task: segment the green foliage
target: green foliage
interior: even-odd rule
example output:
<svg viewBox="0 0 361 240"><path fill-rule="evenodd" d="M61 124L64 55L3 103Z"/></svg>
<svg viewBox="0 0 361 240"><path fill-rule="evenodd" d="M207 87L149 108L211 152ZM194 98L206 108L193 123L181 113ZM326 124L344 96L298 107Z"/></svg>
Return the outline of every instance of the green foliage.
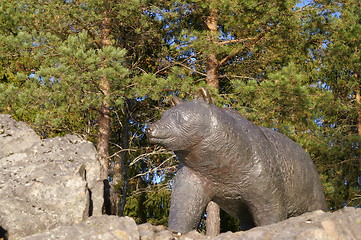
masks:
<svg viewBox="0 0 361 240"><path fill-rule="evenodd" d="M258 122L263 122L262 125L275 128L284 133L290 135L294 133L289 127L295 127L298 125L302 125L312 124L313 120L309 115L314 106L313 98L315 93L314 88L307 83L308 77L306 73L299 70L297 66L292 61L290 64L279 71L269 74L267 80L260 81L252 80L245 82L236 80L232 83L237 94L234 98L241 100L240 106L247 106L249 109L244 109L244 115ZM299 126L299 132L303 128ZM251 109L255 109L253 112Z"/></svg>
<svg viewBox="0 0 361 240"><path fill-rule="evenodd" d="M12 110L12 114L19 118L28 115L30 121L36 125L41 126L42 130L38 129L42 134L49 133L57 129L86 135L91 133L78 131L85 126L91 127L95 126L89 123L95 121L97 113L95 110L99 108L104 98L104 94L100 91L99 86L101 78L106 77L112 84L112 97L111 102L115 103L118 98L124 95L124 90L130 82L127 77L127 71L124 67L124 56L127 51L111 46L100 49L92 48L93 41L86 31L71 35L63 41L48 33L34 35L19 33L20 41L25 42L23 35L32 40L28 42L33 46L29 56L41 63L37 71L33 70L26 75L26 70L17 72L12 82L13 88L8 84L2 86L7 99L19 104L15 106L2 106ZM47 40L40 43L41 39Z"/></svg>
<svg viewBox="0 0 361 240"><path fill-rule="evenodd" d="M320 63L320 70L315 76L323 81L322 90L327 93L328 97L319 101L318 106L321 111L320 116L322 123L319 133L318 140L314 147L315 157L321 163L320 165L325 182L327 199L329 200L329 206L336 209L346 205L361 207L361 201L360 195L361 189L360 183L361 169L361 154L360 150L361 142L360 129L361 125L360 110L360 106L356 99L356 94L360 94L360 88L361 82L359 74L361 70L360 51L360 40L359 36L361 32L360 24L361 16L359 10L360 2L351 0L342 2L342 6L338 12L339 16L329 28L332 35L318 60Z"/></svg>
<svg viewBox="0 0 361 240"><path fill-rule="evenodd" d="M143 192L136 194L133 193L127 200L128 203L125 212L126 215L134 218L137 223L139 224L147 222L156 225L167 225L170 203L169 201L170 197L170 189L163 187L156 186L154 187L150 186L144 189Z"/></svg>

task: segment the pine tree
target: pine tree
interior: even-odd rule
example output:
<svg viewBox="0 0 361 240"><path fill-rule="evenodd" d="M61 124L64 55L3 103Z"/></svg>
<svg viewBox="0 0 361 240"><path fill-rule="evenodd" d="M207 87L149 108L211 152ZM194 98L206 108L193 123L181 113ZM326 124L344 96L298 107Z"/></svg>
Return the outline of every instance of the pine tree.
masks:
<svg viewBox="0 0 361 240"><path fill-rule="evenodd" d="M361 156L360 147L361 143L360 124L361 109L360 108L360 77L361 63L359 46L361 42L359 37L361 33L360 22L361 24L360 5L359 1L348 0L340 2L338 10L334 15L328 30L330 35L318 59L320 63L319 70L315 74L317 79L320 79L320 87L325 93L325 98L320 100L320 110L319 119L321 127L319 135L320 142L316 145L315 151L322 164L323 178L325 182L327 196L331 209L336 209L346 206L360 206L360 193Z"/></svg>
<svg viewBox="0 0 361 240"><path fill-rule="evenodd" d="M1 87L1 104L2 112L10 113L19 119L33 123L38 132L45 137L69 133L76 133L96 143L103 169L102 178L106 181L108 177L109 146L112 123L110 118L114 116L112 112L122 113L127 99L134 97L141 92L142 96L150 93L158 98L156 89L164 89L164 85L151 76L139 76L144 67L150 64L145 62L152 56L146 53L155 50L159 33L152 30L153 16L144 13L148 7L145 3L138 2L102 1L47 1L2 1L1 20L5 30L1 33L2 43L2 67L3 83ZM152 83L158 83L157 88L149 88ZM140 23L139 16L144 20ZM23 62L23 66L18 65Z"/></svg>

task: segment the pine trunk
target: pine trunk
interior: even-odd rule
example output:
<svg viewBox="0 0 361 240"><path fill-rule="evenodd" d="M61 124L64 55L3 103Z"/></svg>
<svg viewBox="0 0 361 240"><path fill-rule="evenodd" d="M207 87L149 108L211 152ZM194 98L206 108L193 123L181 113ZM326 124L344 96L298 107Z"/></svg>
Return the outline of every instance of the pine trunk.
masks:
<svg viewBox="0 0 361 240"><path fill-rule="evenodd" d="M206 64L206 81L208 85L216 89L217 91L219 88L219 80L218 76L219 62L215 53L211 53L207 55ZM213 10L212 9L210 16L208 16L205 22L206 25L209 31L209 35L210 45L212 45L217 38L217 30L218 26L217 17L217 11Z"/></svg>
<svg viewBox="0 0 361 240"><path fill-rule="evenodd" d="M109 148L110 126L110 112L109 105L105 100L100 110L99 111L99 124L98 129L97 150L98 154L100 163L102 168L101 171L101 177L104 181L108 179L108 168Z"/></svg>
<svg viewBox="0 0 361 240"><path fill-rule="evenodd" d="M109 148L109 142L111 130L110 125L110 106L109 102L110 94L110 85L109 81L105 75L100 79L99 88L103 95L103 101L101 106L99 110L99 114L97 146L97 150L99 159L101 166L101 177L104 183L104 210L107 214L111 214L110 193L110 187L108 179ZM109 5L107 0L104 0L104 4L105 8L102 24L101 47L105 47L111 45L110 36L110 29L111 21L109 17ZM104 62L104 68L107 62Z"/></svg>
<svg viewBox="0 0 361 240"><path fill-rule="evenodd" d="M219 63L217 59L215 54L210 54L207 56L206 67L206 81L208 85L218 90L219 89L219 85L218 72Z"/></svg>
<svg viewBox="0 0 361 240"><path fill-rule="evenodd" d="M207 207L206 211L207 215L206 222L206 236L215 236L219 235L220 231L220 209L219 205L213 202L210 202ZM218 91L219 89L219 80L218 76L219 62L215 53L211 53L207 56L206 63L206 81L208 85L212 87ZM217 11L212 10L210 16L206 19L205 23L207 27L210 32L210 44L214 44L213 43L217 37L217 29L218 25L217 18Z"/></svg>
<svg viewBox="0 0 361 240"><path fill-rule="evenodd" d="M109 149L110 127L110 107L109 103L110 91L110 84L106 76L103 76L100 81L99 88L103 95L103 102L101 107L99 111L99 121L98 132L97 147L99 158L102 168L102 179L108 179L108 167ZM104 5L106 9L104 13L104 17L102 22L102 26L101 47L105 47L111 45L110 36L110 27L111 21L109 17L109 13L106 6L108 6L108 1L104 0ZM106 65L105 61L103 64Z"/></svg>

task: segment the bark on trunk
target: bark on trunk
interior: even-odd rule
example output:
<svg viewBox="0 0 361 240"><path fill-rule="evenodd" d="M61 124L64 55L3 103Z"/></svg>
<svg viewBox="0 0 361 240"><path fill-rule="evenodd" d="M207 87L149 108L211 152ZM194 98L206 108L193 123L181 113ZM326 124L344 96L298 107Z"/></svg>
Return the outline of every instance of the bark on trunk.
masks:
<svg viewBox="0 0 361 240"><path fill-rule="evenodd" d="M210 54L207 56L206 69L206 81L208 85L218 90L219 88L219 84L218 73L219 63L215 54Z"/></svg>
<svg viewBox="0 0 361 240"><path fill-rule="evenodd" d="M108 172L109 150L109 140L111 131L110 126L110 107L109 103L110 91L110 85L109 81L105 75L100 79L99 88L103 95L103 101L99 111L98 139L97 140L97 150L101 167L101 177L104 183L104 210L107 214L111 214L110 199L110 187L108 179ZM104 0L105 11L104 12L102 24L101 47L105 47L111 45L110 37L111 25L111 21L109 15L109 2L106 0ZM107 62L103 62L105 68L106 63Z"/></svg>
<svg viewBox="0 0 361 240"><path fill-rule="evenodd" d="M108 171L109 149L110 127L110 110L109 105L107 101L103 101L103 103L99 111L98 139L97 140L97 149L100 165L101 163L101 178L103 179L104 187L104 194L103 192L104 202L103 211L110 216L111 212L111 201L110 197L111 191L108 179ZM103 92L107 90L108 83L104 77L101 83L101 88Z"/></svg>
<svg viewBox="0 0 361 240"><path fill-rule="evenodd" d="M206 211L207 215L206 222L206 236L216 236L220 234L220 209L219 205L213 202L210 202L207 207ZM208 85L219 91L219 77L218 79L219 62L215 53L211 53L207 56L206 63L206 81ZM217 37L217 30L218 26L217 17L217 11L213 9L205 22L205 24L210 32L210 44L213 44Z"/></svg>
<svg viewBox="0 0 361 240"><path fill-rule="evenodd" d="M110 114L109 105L105 100L100 110L98 131L99 132L97 142L97 150L102 169L101 170L101 178L105 180L109 179L108 178L108 168L109 148L110 126Z"/></svg>
<svg viewBox="0 0 361 240"><path fill-rule="evenodd" d="M218 92L219 86L219 80L218 76L219 62L215 53L211 53L207 56L206 63L206 81L209 86L214 87ZM213 44L217 37L217 30L218 26L217 17L217 11L213 10L212 9L210 16L208 16L205 22L205 23L207 27L210 32L209 36L210 44Z"/></svg>
<svg viewBox="0 0 361 240"><path fill-rule="evenodd" d="M109 103L110 91L110 85L109 81L105 75L100 79L99 88L103 95L103 99L102 105L99 111L99 118L97 147L99 158L102 168L102 179L108 179L108 167L109 149L110 127L110 107ZM105 10L102 22L102 26L101 47L105 47L111 45L110 37L111 21L109 16L108 7L108 1L104 0L104 6L106 6L106 10ZM104 68L107 62L103 62Z"/></svg>

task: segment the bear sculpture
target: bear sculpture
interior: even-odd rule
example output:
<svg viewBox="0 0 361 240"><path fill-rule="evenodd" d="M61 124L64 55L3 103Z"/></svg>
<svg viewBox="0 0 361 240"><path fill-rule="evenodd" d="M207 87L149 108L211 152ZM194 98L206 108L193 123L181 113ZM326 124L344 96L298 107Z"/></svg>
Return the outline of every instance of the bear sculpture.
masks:
<svg viewBox="0 0 361 240"><path fill-rule="evenodd" d="M173 96L174 107L164 112L160 120L150 125L146 131L150 142L161 145L174 152L179 159L180 165L174 181L171 198L171 203L168 227L173 230L182 233L190 231L196 228L209 202L214 201L227 213L240 219L242 231L256 226L272 224L303 213L320 209L326 210L325 199L321 183L315 166L308 154L297 144L287 137L277 132L264 127L260 127L243 118L236 110L218 107L213 104L209 92L203 87L197 94L195 99L185 102Z"/></svg>

